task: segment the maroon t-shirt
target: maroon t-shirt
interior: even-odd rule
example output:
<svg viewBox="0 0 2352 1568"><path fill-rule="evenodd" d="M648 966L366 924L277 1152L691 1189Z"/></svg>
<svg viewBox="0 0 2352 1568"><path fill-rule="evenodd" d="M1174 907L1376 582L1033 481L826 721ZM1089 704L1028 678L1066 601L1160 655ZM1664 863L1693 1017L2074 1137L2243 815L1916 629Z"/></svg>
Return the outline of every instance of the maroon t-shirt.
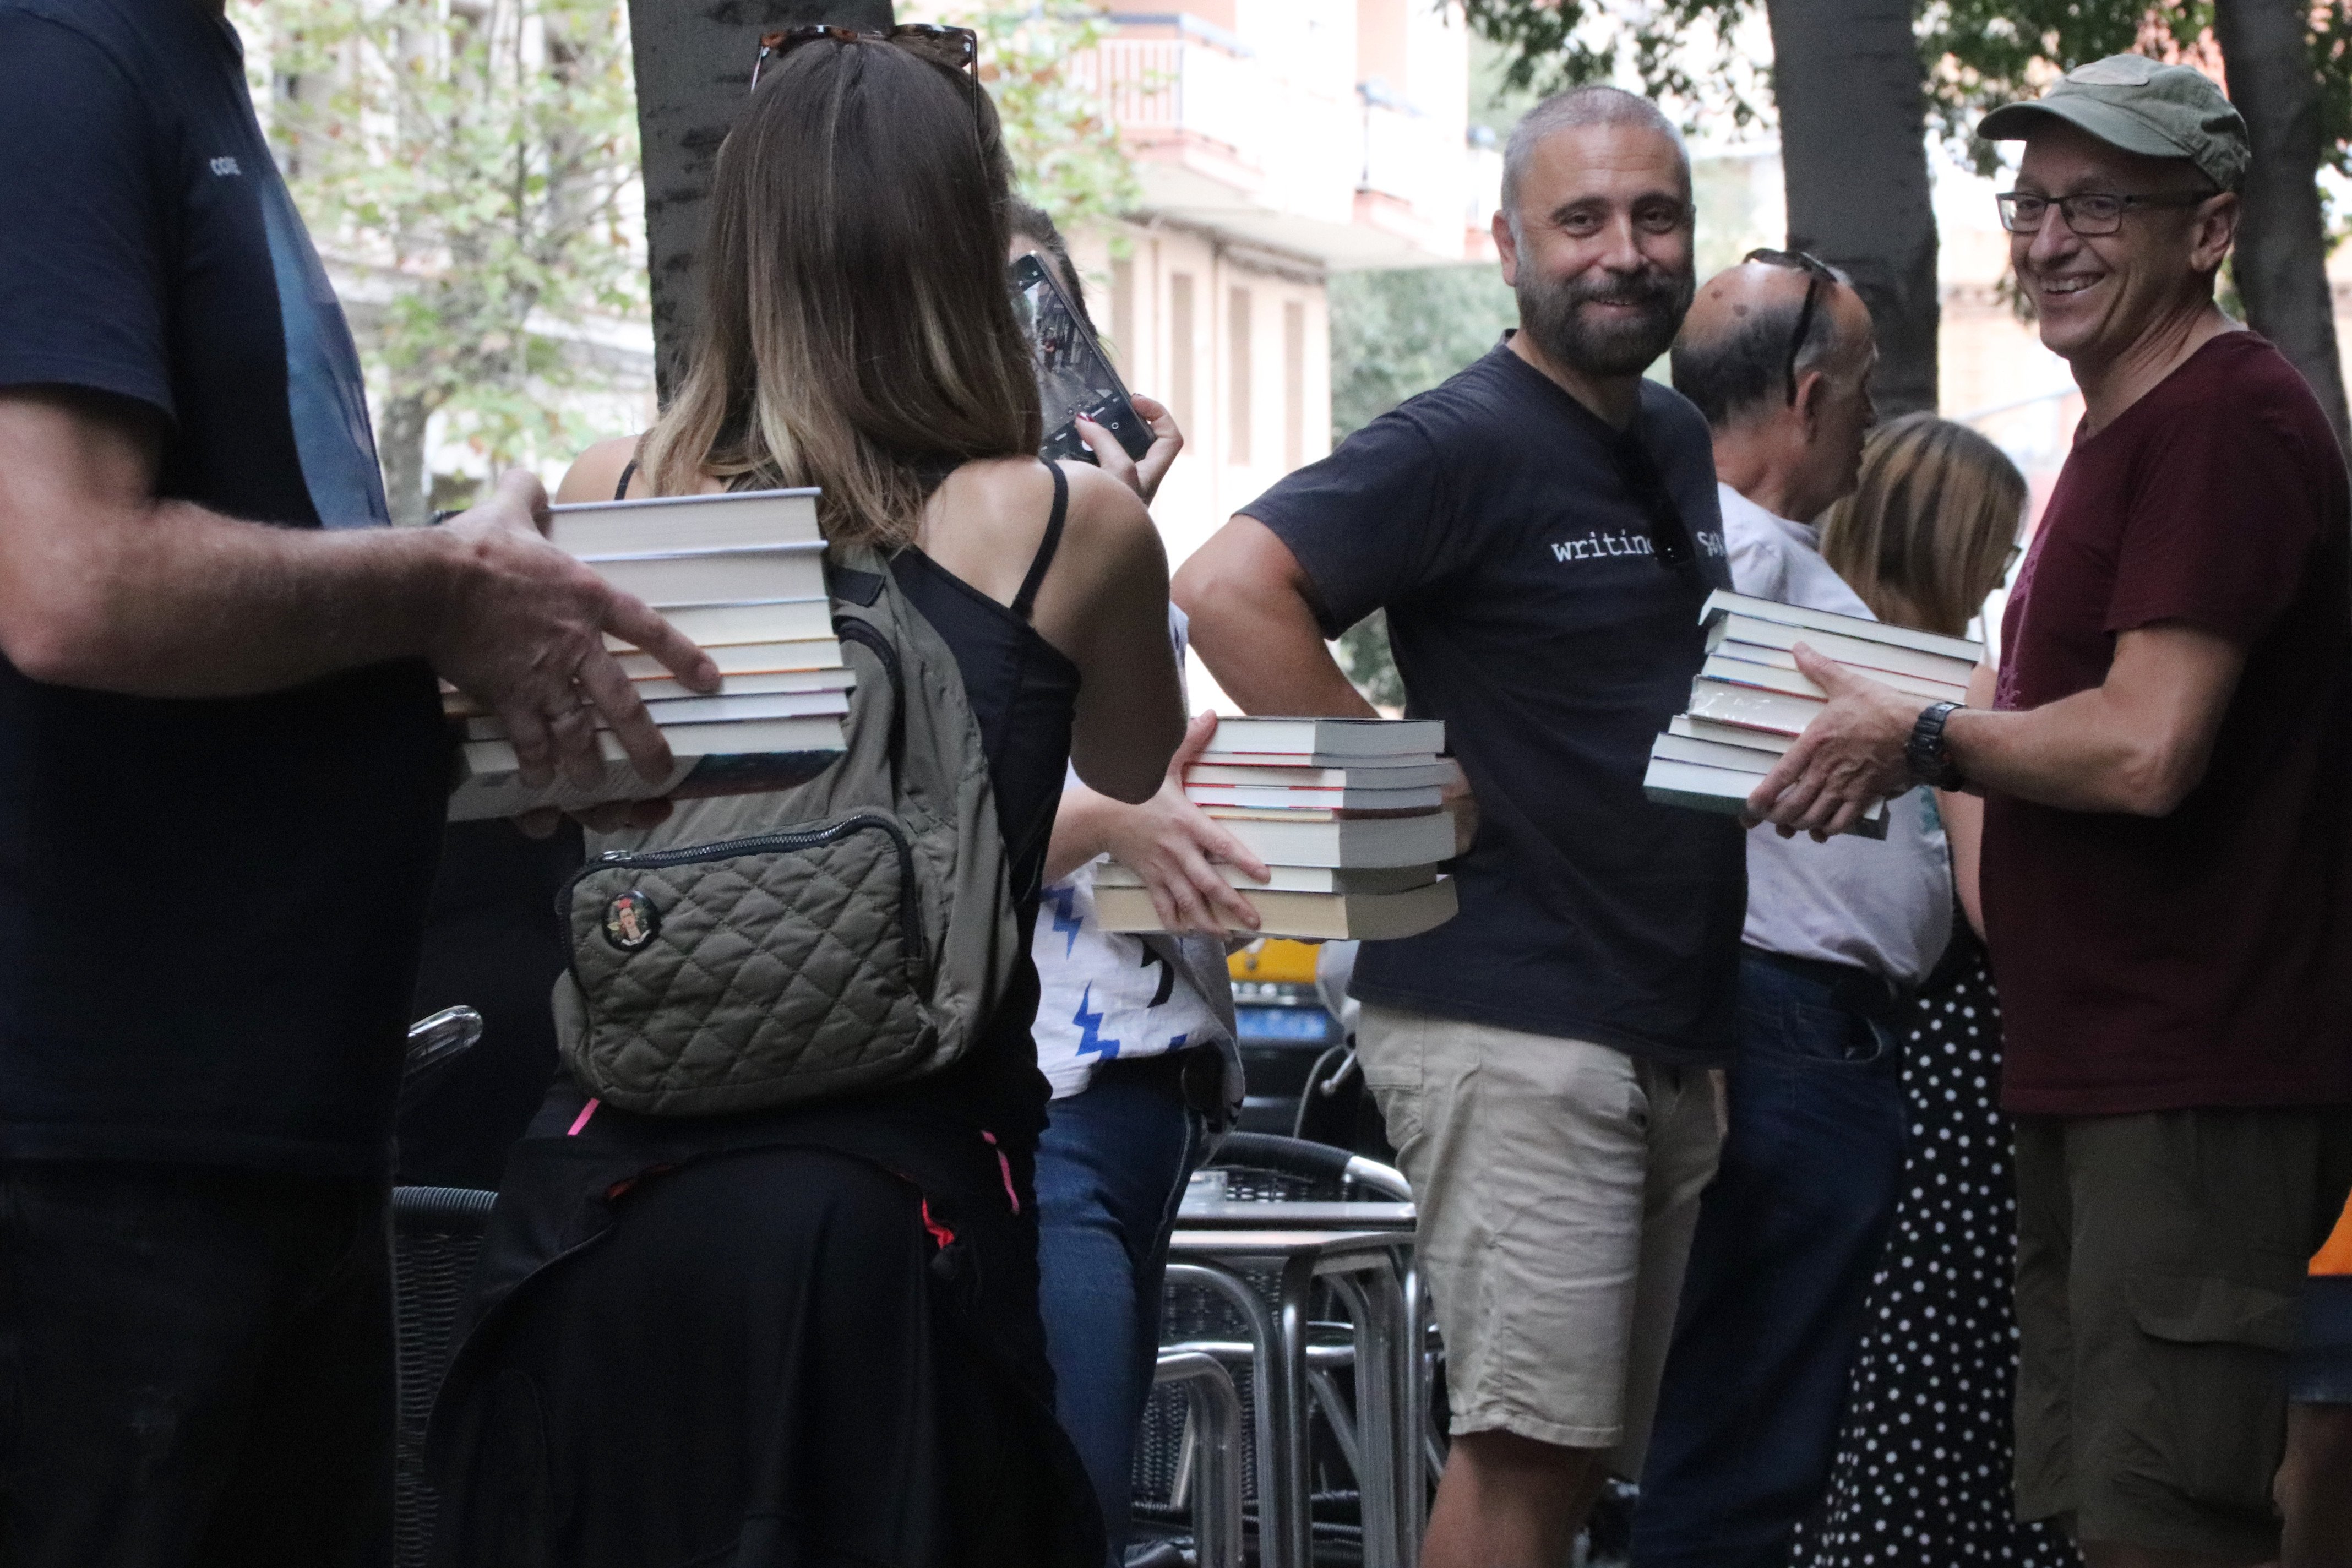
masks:
<svg viewBox="0 0 2352 1568"><path fill-rule="evenodd" d="M2352 1101L2352 521L2344 460L2319 405L2295 369L2263 338L2242 331L2219 336L2100 432L2077 441L2058 480L2006 614L1998 707L2033 709L2103 683L2119 632L2168 622L2222 635L2249 654L2203 781L2164 818L2065 811L1994 794L1988 801L1982 866L1983 907L2007 1040L2003 1102L2011 1112L2084 1116L2206 1106L2276 1106Z"/></svg>

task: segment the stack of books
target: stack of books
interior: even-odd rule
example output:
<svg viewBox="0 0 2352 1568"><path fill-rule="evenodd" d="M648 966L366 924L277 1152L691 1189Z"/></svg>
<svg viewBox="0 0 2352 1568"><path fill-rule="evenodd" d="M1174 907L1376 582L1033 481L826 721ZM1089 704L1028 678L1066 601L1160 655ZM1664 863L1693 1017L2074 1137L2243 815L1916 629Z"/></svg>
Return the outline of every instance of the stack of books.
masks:
<svg viewBox="0 0 2352 1568"><path fill-rule="evenodd" d="M1645 795L1663 803L1733 814L1824 706L1825 692L1797 668L1792 650L1797 642L1858 674L1927 701L1961 701L1984 647L1977 642L1717 590L1701 608L1708 654L1685 714L1675 717L1654 743L1644 783ZM1851 830L1870 837L1885 836L1885 802L1879 802Z"/></svg>
<svg viewBox="0 0 2352 1568"><path fill-rule="evenodd" d="M1442 760L1442 721L1227 717L1184 779L1185 795L1267 865L1271 878L1261 884L1233 868L1219 868L1260 914L1261 934L1312 940L1387 939L1417 934L1450 919L1458 910L1454 885L1436 867L1454 854L1453 816L1441 808L1440 790L1453 765ZM1115 861L1101 866L1095 879L1097 917L1108 931L1150 931L1162 929L1140 877Z"/></svg>
<svg viewBox="0 0 2352 1568"><path fill-rule="evenodd" d="M686 689L655 657L606 639L672 748L675 764L667 781L643 778L599 719L604 777L586 787L562 779L536 790L521 784L511 742L499 717L445 685L443 706L463 740L448 816L455 821L506 816L546 806L567 808L657 796L692 798L782 789L805 781L841 755L852 680L834 633L814 489L618 501L553 508L549 538L620 588L644 600L710 656L723 676L717 694Z"/></svg>

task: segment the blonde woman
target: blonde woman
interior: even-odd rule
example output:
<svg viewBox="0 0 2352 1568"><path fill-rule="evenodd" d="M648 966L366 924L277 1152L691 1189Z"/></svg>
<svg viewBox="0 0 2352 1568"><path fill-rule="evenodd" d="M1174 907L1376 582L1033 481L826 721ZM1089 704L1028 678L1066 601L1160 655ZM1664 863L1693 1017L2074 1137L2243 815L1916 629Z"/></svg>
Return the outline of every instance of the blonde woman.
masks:
<svg viewBox="0 0 2352 1568"><path fill-rule="evenodd" d="M1031 1035L1038 980L1025 956L964 1058L940 1073L857 1094L726 1118L629 1116L559 1081L509 1163L477 1282L476 1319L435 1414L441 1562L450 1568L671 1568L679 1564L871 1564L877 1568L1101 1568L1098 1511L1077 1457L1057 1429L1039 1307L1034 1152L1048 1100ZM877 547L903 595L952 652L982 739L1024 943L1067 765L1105 796L1137 803L1157 792L1185 723L1169 641L1166 562L1140 499L1095 468L1041 464L1038 393L1005 279L1010 193L996 117L971 73L976 41L967 30L907 26L883 36L808 25L762 45L754 93L717 158L699 336L673 403L645 440L593 447L575 464L562 493L583 500L814 483L826 539Z"/></svg>
<svg viewBox="0 0 2352 1568"><path fill-rule="evenodd" d="M2074 1547L2053 1530L2015 1522L2011 1484L2015 1335L2011 1293L2016 1228L2008 1123L1996 1108L2000 1044L1998 1009L1983 949L1976 874L1983 805L1976 796L1938 795L1965 923L1905 1019L1904 1078L1911 1136L1895 1220L1869 1301L1832 1486L1794 1560L1823 1568L1898 1562L1909 1568L2016 1564L2056 1568L2080 1562ZM1879 427L1866 447L1856 490L1824 517L1822 555L1884 622L1961 636L2015 558L2028 492L2023 477L1993 443L1960 424L1915 414Z"/></svg>

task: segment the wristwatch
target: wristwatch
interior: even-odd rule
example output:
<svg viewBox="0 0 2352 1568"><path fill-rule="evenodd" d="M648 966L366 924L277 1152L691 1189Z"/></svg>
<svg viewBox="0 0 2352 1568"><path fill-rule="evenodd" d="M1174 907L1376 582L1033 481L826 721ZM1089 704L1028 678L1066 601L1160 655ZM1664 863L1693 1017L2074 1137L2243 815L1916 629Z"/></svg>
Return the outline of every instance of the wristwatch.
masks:
<svg viewBox="0 0 2352 1568"><path fill-rule="evenodd" d="M1905 747L1906 761L1913 775L1920 782L1946 791L1958 790L1964 783L1960 769L1948 752L1945 731L1948 717L1964 704L1941 700L1926 708L1916 721Z"/></svg>

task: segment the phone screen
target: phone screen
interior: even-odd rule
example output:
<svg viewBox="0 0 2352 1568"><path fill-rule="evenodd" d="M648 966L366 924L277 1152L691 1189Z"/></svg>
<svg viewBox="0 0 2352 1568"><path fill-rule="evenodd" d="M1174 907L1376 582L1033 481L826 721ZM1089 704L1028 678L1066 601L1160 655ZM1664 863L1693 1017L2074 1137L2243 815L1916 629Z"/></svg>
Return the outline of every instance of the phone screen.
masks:
<svg viewBox="0 0 2352 1568"><path fill-rule="evenodd" d="M1012 271L1016 308L1033 351L1041 397L1045 457L1092 458L1074 426L1081 415L1110 430L1131 457L1141 458L1152 438L1092 333L1079 319L1043 264L1033 255L1015 259Z"/></svg>

